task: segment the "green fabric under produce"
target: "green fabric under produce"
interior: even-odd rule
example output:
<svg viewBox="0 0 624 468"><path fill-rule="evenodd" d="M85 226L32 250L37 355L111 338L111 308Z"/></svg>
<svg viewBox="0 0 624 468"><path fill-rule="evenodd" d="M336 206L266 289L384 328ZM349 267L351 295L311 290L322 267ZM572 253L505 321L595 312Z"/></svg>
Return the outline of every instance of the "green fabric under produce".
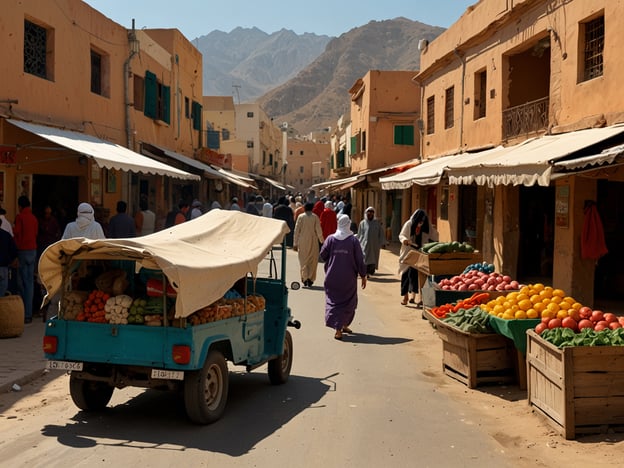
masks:
<svg viewBox="0 0 624 468"><path fill-rule="evenodd" d="M490 327L498 333L512 340L517 350L526 355L527 340L526 333L527 329L533 329L536 325L540 323L541 319L523 319L509 320L503 319L490 315L490 319L489 323Z"/></svg>

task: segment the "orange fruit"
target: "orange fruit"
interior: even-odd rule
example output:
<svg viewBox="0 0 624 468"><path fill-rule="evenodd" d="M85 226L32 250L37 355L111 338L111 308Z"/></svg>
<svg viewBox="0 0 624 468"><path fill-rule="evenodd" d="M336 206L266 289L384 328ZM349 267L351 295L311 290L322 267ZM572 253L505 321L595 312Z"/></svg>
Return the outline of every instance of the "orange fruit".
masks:
<svg viewBox="0 0 624 468"><path fill-rule="evenodd" d="M556 314L559 310L560 309L558 304L554 302L550 302L545 309L554 314Z"/></svg>
<svg viewBox="0 0 624 468"><path fill-rule="evenodd" d="M563 298L566 296L566 295L564 291L560 289L553 289L552 294L553 296L557 296Z"/></svg>
<svg viewBox="0 0 624 468"><path fill-rule="evenodd" d="M531 308L527 310L526 313L527 318L532 319L538 318L539 316L539 312L533 308Z"/></svg>
<svg viewBox="0 0 624 468"><path fill-rule="evenodd" d="M526 319L527 317L527 313L523 310L517 310L514 315L515 319Z"/></svg>
<svg viewBox="0 0 624 468"><path fill-rule="evenodd" d="M527 311L528 309L532 308L533 304L532 303L529 299L523 299L518 302L518 308L523 311Z"/></svg>

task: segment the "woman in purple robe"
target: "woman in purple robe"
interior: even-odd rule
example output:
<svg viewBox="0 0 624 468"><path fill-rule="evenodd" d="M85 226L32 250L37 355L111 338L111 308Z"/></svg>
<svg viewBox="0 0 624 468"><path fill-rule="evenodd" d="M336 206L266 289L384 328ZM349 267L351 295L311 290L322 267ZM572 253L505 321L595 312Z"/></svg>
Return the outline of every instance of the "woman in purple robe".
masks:
<svg viewBox="0 0 624 468"><path fill-rule="evenodd" d="M341 340L343 333L353 333L349 327L353 320L358 301L357 292L357 276L361 277L362 290L366 287L367 277L367 270L363 258L363 254L360 243L350 230L351 221L349 217L343 214L338 217L338 226L335 233L327 237L320 251L320 256L324 263L325 275L324 286L326 299L325 316L325 325L335 330L335 339Z"/></svg>

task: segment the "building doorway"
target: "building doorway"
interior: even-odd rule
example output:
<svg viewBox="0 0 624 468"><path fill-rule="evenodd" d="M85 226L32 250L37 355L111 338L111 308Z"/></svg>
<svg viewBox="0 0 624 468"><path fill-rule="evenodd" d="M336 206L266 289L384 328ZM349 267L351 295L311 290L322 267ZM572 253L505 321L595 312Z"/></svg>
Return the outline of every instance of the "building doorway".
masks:
<svg viewBox="0 0 624 468"><path fill-rule="evenodd" d="M519 281L524 283L539 282L552 285L554 240L555 187L547 187L533 186L533 187L520 187L519 206L519 243L517 276Z"/></svg>
<svg viewBox="0 0 624 468"><path fill-rule="evenodd" d="M39 218L42 214L45 206L49 205L52 209L52 213L58 221L62 231L63 231L67 223L75 220L78 205L79 181L77 176L42 175L36 174L33 177L32 198L31 202L33 214Z"/></svg>

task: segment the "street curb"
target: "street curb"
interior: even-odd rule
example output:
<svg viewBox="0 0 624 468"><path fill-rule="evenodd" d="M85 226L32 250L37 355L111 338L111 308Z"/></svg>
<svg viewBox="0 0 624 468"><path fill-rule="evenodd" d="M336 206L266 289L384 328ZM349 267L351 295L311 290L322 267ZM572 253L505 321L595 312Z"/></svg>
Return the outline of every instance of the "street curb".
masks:
<svg viewBox="0 0 624 468"><path fill-rule="evenodd" d="M0 393L8 393L13 392L12 388L14 384L19 384L17 385L23 386L31 382L41 376L45 375L45 367L42 366L41 368L32 371L27 374L8 383L0 384Z"/></svg>

